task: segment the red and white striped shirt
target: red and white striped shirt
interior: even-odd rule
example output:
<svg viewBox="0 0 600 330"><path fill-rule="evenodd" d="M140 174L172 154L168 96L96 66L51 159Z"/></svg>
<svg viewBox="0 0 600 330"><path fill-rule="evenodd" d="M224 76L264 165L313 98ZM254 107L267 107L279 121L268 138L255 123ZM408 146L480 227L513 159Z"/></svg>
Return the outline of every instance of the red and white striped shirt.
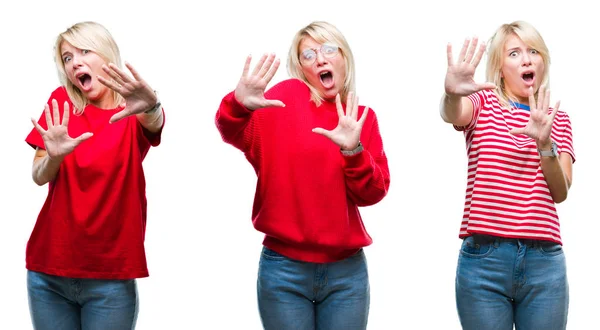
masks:
<svg viewBox="0 0 600 330"><path fill-rule="evenodd" d="M454 128L465 133L468 161L468 176L464 212L459 237L463 238L476 233L513 238L526 238L553 241L562 244L559 221L555 206L541 168L540 158L535 141L525 135L513 135L508 132L512 129L525 126L529 119L529 111L513 107L509 110L503 107L495 93L491 91L482 91L468 96L473 104L473 118L468 126ZM552 127L551 138L557 145L558 153L568 152L575 162L570 119L566 113L559 110L556 115Z"/></svg>

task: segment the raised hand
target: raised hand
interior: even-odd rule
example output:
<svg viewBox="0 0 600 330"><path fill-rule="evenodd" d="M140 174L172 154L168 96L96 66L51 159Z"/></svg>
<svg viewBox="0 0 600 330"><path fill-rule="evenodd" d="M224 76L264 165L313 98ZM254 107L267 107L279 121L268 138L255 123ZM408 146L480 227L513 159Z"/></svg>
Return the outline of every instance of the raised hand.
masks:
<svg viewBox="0 0 600 330"><path fill-rule="evenodd" d="M251 110L268 107L285 107L284 103L278 100L267 100L264 95L265 89L275 74L280 64L280 59L275 60L275 54L268 55L264 54L261 58L250 75L248 75L251 61L251 55L246 60L242 75L235 90L235 98L248 109Z"/></svg>
<svg viewBox="0 0 600 330"><path fill-rule="evenodd" d="M52 101L53 112L53 116L51 116L49 107L46 103L44 111L47 125L47 130L45 130L40 126L36 120L32 118L31 120L37 131L39 132L43 139L47 154L52 159L62 159L69 154L82 142L91 137L93 133L87 132L74 139L68 135L68 124L70 115L70 111L68 102L64 103L62 123L61 124L58 103L54 98Z"/></svg>
<svg viewBox="0 0 600 330"><path fill-rule="evenodd" d="M358 109L358 97L351 92L347 96L345 115L340 98L340 94L336 95L336 106L339 119L337 127L330 131L322 128L315 128L311 131L315 133L320 134L328 138L341 148L343 150L354 150L358 145L362 128L369 112L369 108L366 106L360 118L357 121Z"/></svg>
<svg viewBox="0 0 600 330"><path fill-rule="evenodd" d="M537 104L536 104L532 87L530 87L529 92L530 117L525 127L512 129L510 133L515 135L518 134L523 134L535 140L538 146L550 147L551 143L550 136L552 128L552 124L560 105L560 101L558 101L550 114L548 115L550 99L550 91L545 89L545 85L539 88Z"/></svg>
<svg viewBox="0 0 600 330"><path fill-rule="evenodd" d="M124 63L134 77L131 77L122 70L112 63L108 65L103 65L102 68L114 81L109 80L99 75L98 80L109 88L123 96L125 100L124 105L125 108L111 117L109 122L113 123L128 116L142 113L149 110L155 106L158 100L157 96L151 87L144 81L136 70L128 63Z"/></svg>
<svg viewBox="0 0 600 330"><path fill-rule="evenodd" d="M497 87L492 83L478 83L474 81L474 76L476 69L480 62L485 50L485 42L478 46L478 38L473 38L472 43L470 39L466 39L456 62L453 61L452 48L450 42L447 46L447 53L448 67L445 80L445 91L448 96L459 96L461 97L470 95L481 90L490 89L494 89Z"/></svg>

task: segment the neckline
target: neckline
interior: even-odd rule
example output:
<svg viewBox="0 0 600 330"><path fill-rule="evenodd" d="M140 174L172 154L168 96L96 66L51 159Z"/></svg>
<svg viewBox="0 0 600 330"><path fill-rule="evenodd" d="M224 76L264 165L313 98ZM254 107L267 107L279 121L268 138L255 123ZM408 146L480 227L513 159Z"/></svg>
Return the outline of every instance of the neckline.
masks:
<svg viewBox="0 0 600 330"><path fill-rule="evenodd" d="M530 111L530 106L528 105L516 102L515 102L511 100L509 102L512 107L514 107L518 109L527 110L525 111Z"/></svg>

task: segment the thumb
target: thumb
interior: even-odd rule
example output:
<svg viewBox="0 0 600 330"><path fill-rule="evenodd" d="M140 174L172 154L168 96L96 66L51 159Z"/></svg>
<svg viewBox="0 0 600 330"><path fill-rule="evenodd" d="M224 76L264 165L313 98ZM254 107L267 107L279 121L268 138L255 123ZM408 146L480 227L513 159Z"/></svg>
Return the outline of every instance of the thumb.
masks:
<svg viewBox="0 0 600 330"><path fill-rule="evenodd" d="M523 128L514 128L516 129L511 129L509 132L510 134L515 135L521 134L525 134L525 129Z"/></svg>
<svg viewBox="0 0 600 330"><path fill-rule="evenodd" d="M263 108L264 107L285 107L285 105L282 101L278 100L265 100Z"/></svg>
<svg viewBox="0 0 600 330"><path fill-rule="evenodd" d="M114 123L128 116L128 113L123 110L114 115L110 118L109 123Z"/></svg>
<svg viewBox="0 0 600 330"><path fill-rule="evenodd" d="M477 87L477 91L486 90L492 90L497 88L497 86L495 84L488 82L484 83L477 84L476 89Z"/></svg>
<svg viewBox="0 0 600 330"><path fill-rule="evenodd" d="M75 142L76 140L77 144L79 144L84 141L92 137L94 133L88 132L80 135L79 137L75 138Z"/></svg>
<svg viewBox="0 0 600 330"><path fill-rule="evenodd" d="M317 134L322 135L330 139L331 139L331 131L329 131L319 127L320 128L316 128L312 129L312 132Z"/></svg>

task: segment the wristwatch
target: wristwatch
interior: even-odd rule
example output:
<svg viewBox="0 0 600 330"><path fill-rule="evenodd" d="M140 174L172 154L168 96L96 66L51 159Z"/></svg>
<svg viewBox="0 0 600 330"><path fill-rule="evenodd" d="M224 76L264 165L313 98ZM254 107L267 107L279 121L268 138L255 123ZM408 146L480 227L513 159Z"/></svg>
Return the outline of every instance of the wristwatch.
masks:
<svg viewBox="0 0 600 330"><path fill-rule="evenodd" d="M153 113L157 110L160 109L161 105L160 99L159 101L157 97L157 103L150 109L144 112L144 113L148 114ZM157 95L158 98L158 95L156 91L153 92Z"/></svg>
<svg viewBox="0 0 600 330"><path fill-rule="evenodd" d="M362 144L359 140L358 146L355 149L351 150L344 150L340 149L343 156L352 156L357 154L363 151L364 149Z"/></svg>
<svg viewBox="0 0 600 330"><path fill-rule="evenodd" d="M553 140L551 143L551 150L542 150L538 149L538 154L539 152L540 157L557 157L558 155L557 146L555 142Z"/></svg>

